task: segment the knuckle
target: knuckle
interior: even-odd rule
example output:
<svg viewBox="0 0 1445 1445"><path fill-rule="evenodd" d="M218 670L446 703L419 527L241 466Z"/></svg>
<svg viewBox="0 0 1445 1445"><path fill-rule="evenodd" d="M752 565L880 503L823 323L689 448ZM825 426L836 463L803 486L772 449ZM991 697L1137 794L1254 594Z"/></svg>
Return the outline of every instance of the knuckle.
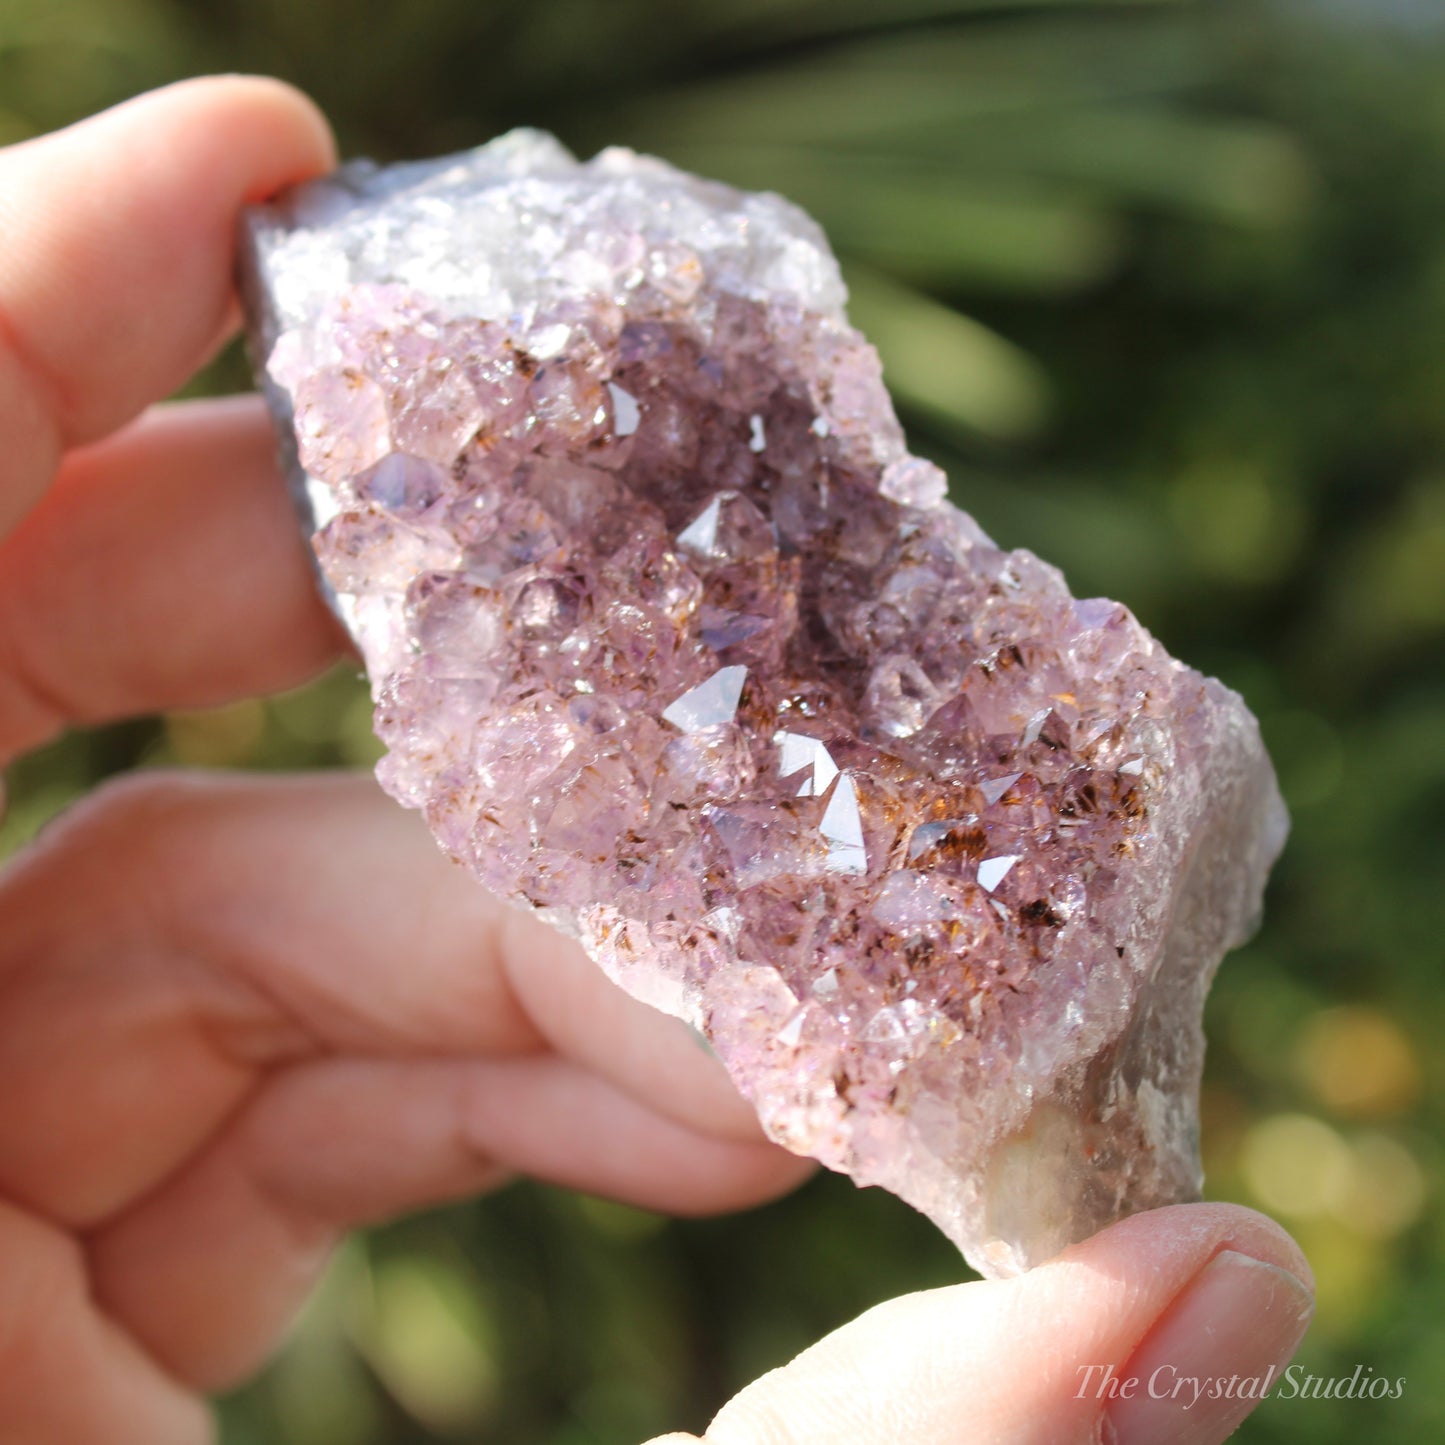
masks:
<svg viewBox="0 0 1445 1445"><path fill-rule="evenodd" d="M76 1238L8 1205L0 1206L0 1379L26 1377L28 1360L36 1349L43 1349L87 1290L87 1272L83 1249Z"/></svg>
<svg viewBox="0 0 1445 1445"><path fill-rule="evenodd" d="M16 907L24 899L34 905L47 898L71 898L79 908L60 910L59 918L124 917L141 904L150 879L170 877L185 870L195 850L196 819L210 788L204 780L179 773L148 770L107 780L49 824L18 859L7 879L6 895Z"/></svg>
<svg viewBox="0 0 1445 1445"><path fill-rule="evenodd" d="M150 770L120 775L103 782L58 818L51 834L54 846L73 851L105 853L113 863L116 847L132 848L141 843L150 845L167 840L183 828L193 811L200 785L197 779L179 772Z"/></svg>

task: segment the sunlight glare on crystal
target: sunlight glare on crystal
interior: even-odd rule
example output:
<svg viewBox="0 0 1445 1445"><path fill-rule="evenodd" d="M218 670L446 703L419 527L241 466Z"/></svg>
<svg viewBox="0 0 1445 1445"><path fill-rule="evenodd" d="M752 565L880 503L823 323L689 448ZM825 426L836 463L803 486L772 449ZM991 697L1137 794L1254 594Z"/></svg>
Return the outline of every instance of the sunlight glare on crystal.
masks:
<svg viewBox="0 0 1445 1445"><path fill-rule="evenodd" d="M640 410L637 400L615 383L609 383L609 391L613 402L614 422L614 430L617 436L622 437L630 436L637 431L640 420Z"/></svg>
<svg viewBox="0 0 1445 1445"><path fill-rule="evenodd" d="M730 666L720 670L707 680L678 697L662 713L663 718L685 733L694 733L730 722L736 714L747 672L746 666Z"/></svg>
<svg viewBox="0 0 1445 1445"><path fill-rule="evenodd" d="M676 538L679 545L702 555L710 555L716 546L722 499L720 495L715 495L703 510Z"/></svg>
<svg viewBox="0 0 1445 1445"><path fill-rule="evenodd" d="M828 844L828 867L831 871L847 874L867 874L867 861L862 824L854 781L845 773L838 778L818 829Z"/></svg>
<svg viewBox="0 0 1445 1445"><path fill-rule="evenodd" d="M997 778L980 781L979 788L987 804L991 805L996 803L1022 776L1022 772L1016 772Z"/></svg>
<svg viewBox="0 0 1445 1445"><path fill-rule="evenodd" d="M1018 855L1002 855L981 860L978 865L977 874L979 885L986 891L992 893L999 885L1019 860Z"/></svg>
<svg viewBox="0 0 1445 1445"><path fill-rule="evenodd" d="M804 779L797 796L822 796L838 774L839 770L825 744L818 739L800 734L782 731L773 736L781 751L779 766L780 777L790 777L806 768L810 770L809 776Z"/></svg>

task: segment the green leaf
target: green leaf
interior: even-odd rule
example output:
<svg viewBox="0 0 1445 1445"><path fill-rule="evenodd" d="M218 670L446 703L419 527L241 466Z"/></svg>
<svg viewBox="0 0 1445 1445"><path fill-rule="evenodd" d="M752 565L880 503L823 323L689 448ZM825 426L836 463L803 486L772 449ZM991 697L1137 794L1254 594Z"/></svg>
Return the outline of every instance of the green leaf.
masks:
<svg viewBox="0 0 1445 1445"><path fill-rule="evenodd" d="M1159 105L1128 104L1074 107L1065 115L1050 111L1004 118L980 117L936 129L910 147L915 166L930 158L936 166L950 170L957 184L978 186L989 178L1020 184L1028 181L1068 185L1076 195L1130 202L1247 225L1274 225L1297 219L1311 198L1315 183L1310 164L1298 143L1278 127L1250 119L1198 114Z"/></svg>
<svg viewBox="0 0 1445 1445"><path fill-rule="evenodd" d="M1185 4L1191 0L891 0L883 8L874 0L735 0L729 4L717 7L709 15L712 33L764 43L832 35L875 28L881 23L895 25L970 16L984 12L1074 9L1105 11L1110 9Z"/></svg>
<svg viewBox="0 0 1445 1445"><path fill-rule="evenodd" d="M1042 425L1048 409L1048 387L1042 371L1026 353L979 322L902 283L856 263L845 268L850 294L850 318L879 349L888 386L898 400L939 424L945 432L981 435L996 441L1016 441L1034 434Z"/></svg>
<svg viewBox="0 0 1445 1445"><path fill-rule="evenodd" d="M845 44L786 63L752 68L711 80L662 90L614 113L611 120L628 143L665 153L688 144L837 144L875 137L923 134L974 117L1009 114L1118 97L1167 93L1208 76L1208 58L1185 29L1177 25L1059 24L1042 27L998 22L884 36Z"/></svg>
<svg viewBox="0 0 1445 1445"><path fill-rule="evenodd" d="M947 168L885 157L777 147L718 147L678 148L672 157L685 167L751 189L775 190L804 207L822 226L837 249L923 284L962 284L1037 294L1061 294L1096 282L1113 268L1121 247L1120 227L1113 216L1058 189L1012 185L1006 179L964 177Z"/></svg>

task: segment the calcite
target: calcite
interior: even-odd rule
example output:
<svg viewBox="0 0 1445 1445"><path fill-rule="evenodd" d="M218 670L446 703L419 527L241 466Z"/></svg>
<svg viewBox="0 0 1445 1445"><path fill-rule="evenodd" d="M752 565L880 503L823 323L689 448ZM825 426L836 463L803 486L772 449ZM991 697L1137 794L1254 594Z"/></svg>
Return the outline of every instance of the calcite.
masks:
<svg viewBox="0 0 1445 1445"><path fill-rule="evenodd" d="M1126 1213L1196 1196L1202 1000L1220 956L1250 933L1287 823L1255 722L1236 694L1171 659L1121 604L1072 598L1059 573L1027 551L1003 551L947 499L940 469L908 453L872 347L846 322L841 275L818 227L779 196L740 193L619 148L580 164L549 136L521 130L459 157L383 169L357 162L248 213L242 275L260 378L275 414L328 592L365 658L386 753L378 776L485 885L572 934L620 987L700 1030L779 1143L897 1194L933 1218L985 1275L1020 1271Z"/></svg>

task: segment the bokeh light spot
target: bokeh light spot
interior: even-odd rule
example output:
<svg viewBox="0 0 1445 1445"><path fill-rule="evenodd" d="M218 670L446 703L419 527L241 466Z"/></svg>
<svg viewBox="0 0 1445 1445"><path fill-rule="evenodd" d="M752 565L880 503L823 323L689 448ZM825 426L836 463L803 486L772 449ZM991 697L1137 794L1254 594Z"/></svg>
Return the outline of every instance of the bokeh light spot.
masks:
<svg viewBox="0 0 1445 1445"><path fill-rule="evenodd" d="M398 1403L419 1422L443 1434L459 1434L480 1428L496 1406L500 1383L490 1323L485 1317L480 1293L456 1262L443 1262L424 1255L399 1256L379 1261L373 1266L371 1290L353 1328L359 1349Z"/></svg>
<svg viewBox="0 0 1445 1445"><path fill-rule="evenodd" d="M1338 1132L1323 1121L1301 1114L1275 1114L1256 1123L1246 1132L1239 1161L1246 1185L1266 1209L1293 1218L1312 1218L1332 1212L1336 1203L1346 1197L1351 1186L1352 1157L1348 1146Z"/></svg>
<svg viewBox="0 0 1445 1445"><path fill-rule="evenodd" d="M1395 1021L1371 1007L1350 1005L1319 1011L1302 1028L1295 1051L1295 1062L1301 1081L1323 1104L1336 1113L1354 1118L1382 1118L1396 1116L1412 1108L1421 1093L1422 1079L1419 1061L1409 1039Z"/></svg>
<svg viewBox="0 0 1445 1445"><path fill-rule="evenodd" d="M266 710L263 703L255 699L246 699L213 709L172 713L166 717L164 726L165 750L173 761L191 766L226 767L244 764L255 756L263 741L266 725Z"/></svg>

